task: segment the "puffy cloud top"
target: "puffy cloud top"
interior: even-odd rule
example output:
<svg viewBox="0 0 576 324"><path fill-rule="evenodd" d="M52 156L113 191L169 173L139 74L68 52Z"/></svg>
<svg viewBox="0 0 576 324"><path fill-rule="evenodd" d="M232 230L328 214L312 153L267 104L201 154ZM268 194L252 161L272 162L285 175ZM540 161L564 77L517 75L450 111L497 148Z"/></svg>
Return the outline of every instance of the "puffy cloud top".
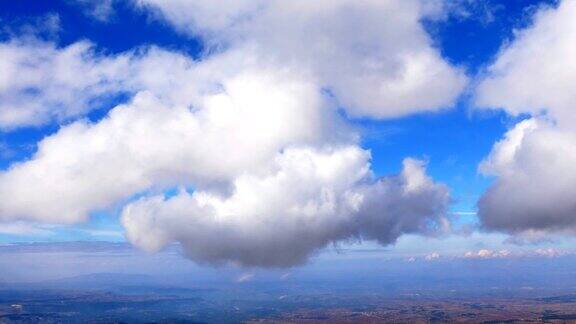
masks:
<svg viewBox="0 0 576 324"><path fill-rule="evenodd" d="M63 48L46 41L14 39L0 44L0 121L3 129L60 122L61 128L38 143L38 149L29 159L15 163L0 173L0 220L73 223L87 220L94 211L119 208L128 239L143 249L155 251L173 242L180 242L191 259L212 264L232 262L240 265L286 267L305 262L309 256L329 244L347 240L370 239L388 245L405 233L428 234L441 230L449 200L448 188L431 180L422 162L406 158L401 174L378 178L371 173L369 151L360 147L359 138L339 111L342 106L349 115L385 118L450 107L466 83L464 72L444 61L419 22L431 9L417 0L357 1L197 1L138 1L144 7L160 14L182 31L201 36L208 49L200 60L152 46L115 55L97 54L88 42L79 42ZM93 122L81 118L116 94L129 94L130 101L112 108L103 119Z"/></svg>
<svg viewBox="0 0 576 324"><path fill-rule="evenodd" d="M412 160L405 161L404 170L401 175L375 180L369 174L368 153L353 146L325 150L320 152L306 148L286 150L275 159L275 170L261 176L243 175L234 181L231 195L220 195L208 191L182 192L173 197L167 198L160 196L143 198L126 206L123 212L122 221L132 242L147 250L155 251L174 241L181 242L187 254L194 260L212 263L233 262L249 266L269 266L284 267L304 262L310 254L331 243L347 239L375 239L384 245L393 242L402 234L435 231L441 222L448 200L448 191L444 186L435 184L423 174L422 163Z"/></svg>
<svg viewBox="0 0 576 324"><path fill-rule="evenodd" d="M478 87L476 96L477 104L484 107L503 108L515 115L526 113L538 115L546 111L555 118L559 124L574 124L573 108L576 101L576 96L573 89L576 82L576 61L572 58L576 57L576 44L572 41L576 36L576 23L573 18L576 13L576 3L572 1L561 1L558 7L544 7L535 16L533 26L517 32L516 39L502 50L494 64L489 67L487 77Z"/></svg>
<svg viewBox="0 0 576 324"><path fill-rule="evenodd" d="M506 135L505 139L497 144L490 156L482 165L482 169L498 176L494 185L484 194L479 203L479 214L486 227L519 233L528 230L549 230L562 231L576 228L576 206L572 200L576 191L576 133L564 131L545 121L528 120L519 124Z"/></svg>
<svg viewBox="0 0 576 324"><path fill-rule="evenodd" d="M488 70L488 75L479 85L476 99L479 106L502 107L511 114L517 115L523 113L531 114L533 118L520 122L506 134L504 139L495 145L491 154L482 164L480 168L485 173L497 176L495 183L484 195L479 202L479 215L485 227L519 234L526 233L558 231L573 233L576 228L576 205L573 200L576 195L576 133L574 108L576 104L574 88L576 81L576 44L573 40L576 35L576 1L563 1L556 7L544 7L536 14L533 26L517 33L516 39L502 50L496 61Z"/></svg>
<svg viewBox="0 0 576 324"><path fill-rule="evenodd" d="M464 72L444 61L421 25L421 19L436 12L430 1L409 0L399 1L392 0L380 1L371 0L271 1L203 1L173 1L139 0L140 4L150 8L156 8L164 18L185 32L202 35L208 43L227 48L242 48L249 44L259 50L263 55L279 64L292 66L310 72L319 86L330 90L351 115L383 118L401 116L419 111L436 110L451 106L459 95L466 83Z"/></svg>

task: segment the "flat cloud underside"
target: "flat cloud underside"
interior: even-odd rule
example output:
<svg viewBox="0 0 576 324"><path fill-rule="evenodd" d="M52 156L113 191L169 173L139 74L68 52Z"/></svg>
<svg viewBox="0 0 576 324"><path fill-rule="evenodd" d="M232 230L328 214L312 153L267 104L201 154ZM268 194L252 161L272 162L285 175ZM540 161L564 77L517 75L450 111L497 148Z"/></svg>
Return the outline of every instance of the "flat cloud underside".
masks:
<svg viewBox="0 0 576 324"><path fill-rule="evenodd" d="M147 197L127 205L122 214L122 222L127 231L127 236L134 244L150 251L157 251L173 241L180 242L189 257L196 261L212 264L231 262L245 266L286 267L303 263L314 253L330 244L345 240L371 239L383 244L393 243L401 234L436 232L442 225L449 199L447 187L433 183L425 174L421 162L406 159L403 172L397 176L375 180L368 177L368 154L354 146L319 152L308 149L290 149L278 156L276 170L264 176L243 175L234 182L232 195L222 196L210 192L196 191L191 194L183 191L173 197Z"/></svg>

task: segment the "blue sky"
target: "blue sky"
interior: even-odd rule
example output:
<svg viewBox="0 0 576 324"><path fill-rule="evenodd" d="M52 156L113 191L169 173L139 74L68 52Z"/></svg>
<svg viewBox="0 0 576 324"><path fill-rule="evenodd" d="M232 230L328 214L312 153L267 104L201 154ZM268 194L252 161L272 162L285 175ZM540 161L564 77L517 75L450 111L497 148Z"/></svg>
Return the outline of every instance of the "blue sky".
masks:
<svg viewBox="0 0 576 324"><path fill-rule="evenodd" d="M368 93L368 99L355 94L348 85L358 80L356 75L334 81L337 77L332 70L349 63L349 61L337 62L331 65L311 59L313 67L302 67L304 71L309 68L312 74L317 73L310 82L319 82L322 88L330 88L332 98L336 103L336 115L345 128L350 128L359 139L357 145L371 154L371 160L367 162L376 178L402 173L402 161L409 156L424 161L427 165L427 176L435 183L429 190L438 190L430 196L421 196L412 201L402 202L412 206L423 201L431 201L444 194L435 184L440 183L445 185L450 194L449 202L442 202L444 210L442 215L437 215L413 226L405 225L406 221L399 221L397 226L408 226L397 236L389 236L363 229L354 230L348 235L344 235L344 241L354 241L360 237L371 245L374 239L385 246L391 243L398 242L397 246L390 248L421 256L435 252L428 249L417 248L429 240L435 240L435 250L455 251L452 245L456 242L467 242L471 249L486 247L493 249L524 249L515 245L502 243L511 237L535 236L548 247L562 248L566 245L565 232L556 233L558 228L555 224L546 227L524 226L522 222L507 227L491 220L494 212L486 206L486 216L479 219L476 215L478 200L495 185L496 177L501 176L504 184L506 172L499 171L493 176L481 174L478 169L481 162L490 156L496 142L502 139L507 131L514 128L521 121L539 117L530 106L523 110L515 108L515 101L506 99L498 102L495 94L486 95L487 106L497 109L484 109L477 104L477 85L497 75L493 73L500 57L512 43L516 45L517 31L533 27L535 14L548 10L556 10L557 2L548 0L538 1L457 1L443 6L440 14L423 15L416 22L428 39L425 43L420 42L421 35L417 30L413 37L418 40L406 46L423 46L422 53L434 52L438 54L437 62L431 65L443 65L438 78L426 80L425 85L414 89L413 93L402 94L408 98L390 98L389 94L376 95L372 98L370 91L358 90L357 93ZM213 8L208 7L172 8L159 5L153 1L147 6L140 6L129 0L119 0L105 1L100 4L89 1L60 0L48 1L21 0L0 2L0 39L6 47L27 48L44 44L57 53L80 42L87 41L93 44L90 50L80 55L82 63L100 69L105 69L101 65L104 60L120 58L125 55L134 62L147 57L151 51L151 47L174 54L201 65L207 62L215 61L206 69L215 75L230 73L227 69L238 69L239 63L225 57L227 53L235 53L236 48L245 49L240 41L253 38L254 43L262 45L266 58L285 60L286 51L297 63L290 73L300 67L300 61L308 62L307 40L303 40L302 49L292 44L284 46L283 35L291 36L292 29L278 26L278 32L271 37L261 30L261 26L249 19L244 27L241 14L229 27L212 26L220 16L211 16ZM0 205L0 212L5 213L0 224L0 243L51 241L79 241L83 240L124 242L125 223L133 224L138 219L138 215L130 215L123 225L120 220L121 214L126 212L125 205L133 202L139 202L141 197L155 196L165 196L166 201L172 202L171 197L186 199L193 196L197 188L212 194L212 190L225 188L217 194L230 193L225 184L235 183L238 177L233 180L218 178L223 171L214 171L214 179L203 179L210 171L200 175L193 174L189 177L176 166L162 166L153 172L153 177L143 182L152 183L143 190L138 189L101 204L100 200L93 206L79 208L88 210L88 214L83 217L62 216L51 218L38 209L46 209L39 203L37 208L20 207L13 204ZM46 138L53 139L54 144L46 149L45 156L51 156L50 150L57 151L58 147L65 147L65 141L58 142L65 132L79 122L89 126L97 125L106 120L113 120L110 114L120 103L130 106L140 90L137 86L123 86L132 82L129 75L122 75L119 82L107 80L98 80L86 87L72 88L72 97L77 96L73 91L83 92L98 91L93 97L81 95L79 101L73 100L60 102L50 108L51 100L42 109L33 111L34 117L29 120L3 123L0 135L0 166L5 174L10 174L15 165L24 165L24 170L33 161L41 161L42 156L38 152L38 143ZM34 84L30 87L17 90L8 86L0 98L8 103L2 108L8 113L10 109L16 109L10 100L21 102L18 96L22 95L27 101L33 91L43 91L35 88L43 85ZM339 140L339 130L330 129L334 136L317 135L322 140L310 139L301 134L293 135L304 145L320 146L337 141L348 145L348 140ZM422 238L418 234L429 235L428 229L422 229L423 224L434 221L441 225L441 216L446 216L453 224L449 234L436 233L431 235L435 238ZM134 232L129 240L145 250L154 250L162 246L164 232L158 234L157 241L142 242L142 238L148 236L147 232ZM448 99L443 99L441 104L431 103L437 99L434 92L440 93L446 89L429 87L426 84L441 83L449 83L449 78L454 78L454 86L446 85L446 88L457 89ZM431 106L417 102L413 104L401 104L401 113L387 113L397 108L379 106L379 102L412 102L409 97L422 97L424 102L429 95ZM36 187L36 183L19 184L20 178L14 178L13 182L20 186L15 189L5 180L5 192L15 192L16 200L23 196L27 188ZM77 207L79 203L66 194L54 194L52 204ZM229 251L223 248L213 253L222 253L224 261L229 261L252 265L253 258L247 257L227 256ZM169 242L177 242L185 245L203 246L206 242L189 242L184 233L172 233ZM85 160L81 146L69 155L71 160L77 159L86 163L99 163L88 156ZM186 253L195 261L210 258L194 248ZM385 39L386 44L382 48L390 52L389 56L393 56L397 46L393 40ZM343 44L354 43L350 36L336 36L329 33L320 37L350 37L345 39L336 39L334 43ZM314 241L313 252L324 245L340 242L342 237L338 236L321 244ZM47 172L56 175L48 181L58 181L57 175L62 171L51 166L37 172ZM99 196L99 192L91 192L83 187L83 180L79 180L75 191L88 192L87 196ZM87 108L78 113L70 113L67 105L72 106L85 103ZM153 61L147 68L177 61L177 59L162 57L163 62ZM355 56L342 58L342 60L357 60L364 59L363 55L370 55L370 49L368 54L351 51ZM550 110L549 118L560 120L564 115L555 113L553 102L550 107L543 107ZM377 33L364 35L368 41L379 40L379 28L388 28L379 26L375 27ZM163 127L148 129L146 134L164 137L162 133ZM158 95L163 104L179 102L178 94L164 102L163 92ZM188 223L170 223L165 231L172 231L174 227L187 227ZM199 16L182 14L178 15L178 10L198 10ZM288 129L300 129L300 123L309 119L298 120L294 116L295 124L289 125ZM412 7L400 5L395 10L405 10L407 14L412 15ZM179 69L182 65L175 65L159 74L176 73L173 69ZM276 15L283 16L285 12L277 9L270 9L272 18ZM157 181L156 173L171 173L166 179ZM100 85L111 81L112 87L99 90ZM167 154L163 149L153 146L150 151L157 149L158 155ZM279 146L278 153L282 155L290 146ZM226 86L227 79L214 81L217 85ZM220 156L219 160L232 159L236 153L231 152L229 157ZM163 216L157 215L151 218L153 222L160 222ZM283 265L282 261L271 260L272 266ZM390 14L384 8L382 20L386 20ZM168 81L171 86L180 79L176 75L174 80ZM249 12L245 16L259 15L259 11ZM83 166L73 166L69 169L85 170ZM425 204L421 209L426 210L436 208ZM30 204L36 204L34 199L22 199ZM187 193L180 193L179 187L188 188ZM332 20L326 19L327 29L331 27ZM198 85L201 81L192 80L192 87ZM368 215L373 211L373 207L366 207ZM154 78L162 79L162 76L153 76L150 82L154 83ZM467 234L470 228L477 233L471 235ZM363 8L353 8L364 15ZM258 136L254 145L266 145L257 143L261 140ZM60 88L50 89L46 91L58 92ZM187 235L194 236L200 235L192 231ZM137 203L131 211L142 207ZM190 216L183 211L183 220ZM412 31L414 25L410 25L405 29ZM34 68L43 69L42 62ZM62 113L51 113L56 109L60 109ZM111 184L109 192L117 189ZM41 118L39 114L47 114L47 118ZM179 178L193 180L172 181ZM393 193L395 187L385 189ZM287 116L286 123L290 122L291 115ZM132 170L117 171L126 174ZM460 82L458 78L465 78L466 82ZM395 178L390 183L402 181ZM422 1L414 1L418 7ZM39 188L51 188L42 184ZM569 209L569 217L575 218ZM534 224L549 223L535 221ZM39 196L44 194L38 188ZM265 267L269 261L262 261ZM222 57L223 63L216 61ZM303 96L308 96L307 92L303 91ZM95 185L85 184L87 188ZM302 261L298 256L296 263ZM571 171L562 171L571 175ZM493 234L491 230L496 230L497 234ZM273 88L269 93L276 93ZM359 184L353 183L354 189ZM242 28L235 29L236 24ZM136 162L148 163L146 160ZM542 188L548 185L543 182ZM403 62L409 66L411 62ZM216 228L215 233L222 229ZM328 7L325 12L331 12ZM517 94L511 92L511 97ZM402 210L409 207L399 207ZM63 214L68 210L63 208ZM118 169L124 168L119 164ZM277 136L263 134L270 137ZM234 136L231 130L230 137ZM210 160L207 165L213 164ZM266 8L261 10L266 13ZM62 161L67 160L67 155ZM374 72L370 70L366 74Z"/></svg>

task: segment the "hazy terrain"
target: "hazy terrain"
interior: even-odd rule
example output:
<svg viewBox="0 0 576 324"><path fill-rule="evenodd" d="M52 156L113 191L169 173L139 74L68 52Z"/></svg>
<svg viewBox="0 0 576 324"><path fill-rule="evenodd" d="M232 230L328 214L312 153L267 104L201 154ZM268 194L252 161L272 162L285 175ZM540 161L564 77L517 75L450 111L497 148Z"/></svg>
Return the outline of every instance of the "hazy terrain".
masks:
<svg viewBox="0 0 576 324"><path fill-rule="evenodd" d="M367 250L341 251L335 256L326 252L308 265L288 270L261 270L230 267L201 267L181 258L176 247L151 257L122 244L84 243L28 244L1 247L0 323L107 322L206 322L211 323L234 322L395 322L462 321L469 322L502 321L564 322L576 320L576 257L570 255L551 257L521 257L484 259L450 258L404 260L387 258L385 251ZM33 275L43 268L42 279ZM114 264L122 258L122 269Z"/></svg>

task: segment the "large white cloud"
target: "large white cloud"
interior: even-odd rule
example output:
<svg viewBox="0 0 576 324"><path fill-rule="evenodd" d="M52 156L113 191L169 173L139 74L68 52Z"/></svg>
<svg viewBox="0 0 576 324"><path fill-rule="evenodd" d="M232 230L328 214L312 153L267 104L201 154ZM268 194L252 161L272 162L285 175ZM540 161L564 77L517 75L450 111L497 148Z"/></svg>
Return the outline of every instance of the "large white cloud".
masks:
<svg viewBox="0 0 576 324"><path fill-rule="evenodd" d="M358 146L359 139L338 110L341 106L356 116L391 117L451 106L467 80L460 70L443 61L419 22L429 12L420 1L328 1L292 3L280 1L215 3L202 1L157 3L171 22L202 36L210 50L200 60L152 47L115 55L96 54L85 41L62 48L46 42L14 40L2 44L8 77L0 79L0 126L8 127L67 121L58 131L39 142L37 150L29 159L14 164L0 173L0 219L72 223L86 220L93 211L119 207L129 240L145 249L156 250L172 242L180 242L193 260L212 263L229 262L254 266L289 266L303 262L313 253L328 244L349 239L371 239L388 245L405 233L428 233L440 228L449 200L447 187L433 182L426 174L422 163L408 158L400 175L377 179L370 173L370 153ZM81 118L109 95L128 92L133 99L110 110L102 120L91 122ZM163 193L177 187L183 188L177 195L166 198Z"/></svg>
<svg viewBox="0 0 576 324"><path fill-rule="evenodd" d="M208 45L227 48L243 47L249 44L278 64L310 71L316 78L319 86L332 92L351 115L382 118L400 116L420 111L435 110L450 107L463 89L466 79L462 71L446 62L432 45L432 41L420 23L423 18L437 12L439 5L430 6L437 1L401 0L381 0L261 1L173 1L139 0L145 7L157 8L166 19L184 31L204 37Z"/></svg>
<svg viewBox="0 0 576 324"><path fill-rule="evenodd" d="M558 7L544 7L535 15L534 25L517 33L516 39L502 50L494 64L489 67L484 80L479 85L476 97L478 106L504 109L514 115L525 113L534 116L518 124L506 134L505 138L494 146L493 151L481 166L481 171L497 177L495 183L483 196L479 202L479 217L488 228L517 233L551 231L575 232L576 226L576 153L576 127L574 110L576 106L576 44L573 40L576 36L576 1L562 1Z"/></svg>
<svg viewBox="0 0 576 324"><path fill-rule="evenodd" d="M40 142L36 154L28 161L13 165L0 176L0 218L25 218L54 221L76 221L85 219L91 210L108 207L121 200L154 187L160 189L173 185L222 185L242 172L259 172L277 152L290 145L317 144L352 140L353 136L342 133L347 127L339 127L334 110L313 86L286 71L254 69L220 80L217 89L211 89L185 105L176 104L177 94L164 100L150 92L140 92L131 103L114 108L105 119L95 124L81 120L63 128L57 133ZM217 85L193 83L198 88L211 88Z"/></svg>
<svg viewBox="0 0 576 324"><path fill-rule="evenodd" d="M246 1L169 1L137 0L143 7L154 8L181 29L202 37L209 54L213 51L226 53L251 52L259 59L279 67L287 68L307 74L310 82L314 82L318 88L329 91L351 115L383 118L401 116L421 111L443 109L452 105L465 85L466 78L461 69L450 65L442 58L421 24L422 19L439 12L441 1L399 0L377 1ZM183 79L178 66L166 67L173 58L165 57L159 62L139 63L148 50L140 49L117 55L107 55L97 52L89 42L83 41L61 48L50 42L15 36L0 45L0 66L3 72L0 78L0 127L5 129L73 120L97 108L110 97L123 92L134 93L139 90L149 90L146 86L157 86L157 77L169 93L174 81ZM170 82L164 81L172 76Z"/></svg>
<svg viewBox="0 0 576 324"><path fill-rule="evenodd" d="M516 38L512 43L505 46L498 56L496 62L489 67L485 78L477 88L476 99L478 105L482 107L502 108L515 115L526 113L536 115L546 112L554 117L557 123L573 125L576 120L573 112L576 101L576 94L574 90L576 82L576 43L572 41L576 36L576 23L573 18L576 14L576 3L572 1L562 1L558 7L544 7L535 15L533 25L516 33Z"/></svg>
<svg viewBox="0 0 576 324"><path fill-rule="evenodd" d="M189 256L196 261L213 263L230 262L252 266L290 266L304 262L308 256L330 243L348 239L373 239L388 245L403 233L432 233L441 225L449 200L448 189L427 177L420 161L407 160L401 175L375 180L370 171L369 154L354 144L355 138L344 124L338 128L336 109L309 83L285 71L254 69L222 80L221 86L199 96L191 105L174 105L176 95L164 100L150 92L140 92L131 103L114 108L105 119L96 123L80 121L67 126L41 142L37 153L28 161L15 165L0 175L0 214L4 220L23 219L54 222L74 222L86 220L91 211L123 204L134 195L141 194L145 197L124 207L123 221L129 240L146 250L156 250L173 241L182 243ZM168 199L153 194L178 186L192 188L194 193L183 192Z"/></svg>
<svg viewBox="0 0 576 324"><path fill-rule="evenodd" d="M247 51L237 51L228 55L229 59L218 59L218 63L212 64L210 59L199 68L193 60L183 55L153 47L145 47L114 55L107 55L97 52L93 44L87 41L81 41L61 48L52 42L39 40L33 37L24 37L21 39L15 38L0 44L0 68L3 72L0 76L0 127L6 131L25 126L37 126L55 122L59 123L68 122L83 117L92 110L100 108L111 99L120 94L134 94L141 90L151 91L174 104L187 104L201 93L209 91L206 87L219 83L222 77L236 73L234 59L244 62Z"/></svg>
<svg viewBox="0 0 576 324"><path fill-rule="evenodd" d="M200 262L217 263L232 262L247 266L268 266L283 267L303 263L309 255L331 243L346 239L373 238L384 244L393 243L401 234L434 231L440 226L449 198L446 187L434 183L426 176L420 161L406 160L403 172L397 176L374 180L369 173L369 153L353 146L319 150L304 148L287 149L276 157L273 170L258 176L245 174L234 180L232 193L225 195L199 190L190 194L184 191L171 198L160 196L143 198L125 207L122 218L129 240L146 250L155 251L174 241L181 242L187 255Z"/></svg>
<svg viewBox="0 0 576 324"><path fill-rule="evenodd" d="M481 171L498 177L494 185L484 194L479 203L479 215L486 226L490 228L518 233L531 230L573 231L576 227L576 204L574 198L576 194L576 133L559 129L548 121L542 120L526 120L507 133L505 138L497 144L489 157L481 166Z"/></svg>

